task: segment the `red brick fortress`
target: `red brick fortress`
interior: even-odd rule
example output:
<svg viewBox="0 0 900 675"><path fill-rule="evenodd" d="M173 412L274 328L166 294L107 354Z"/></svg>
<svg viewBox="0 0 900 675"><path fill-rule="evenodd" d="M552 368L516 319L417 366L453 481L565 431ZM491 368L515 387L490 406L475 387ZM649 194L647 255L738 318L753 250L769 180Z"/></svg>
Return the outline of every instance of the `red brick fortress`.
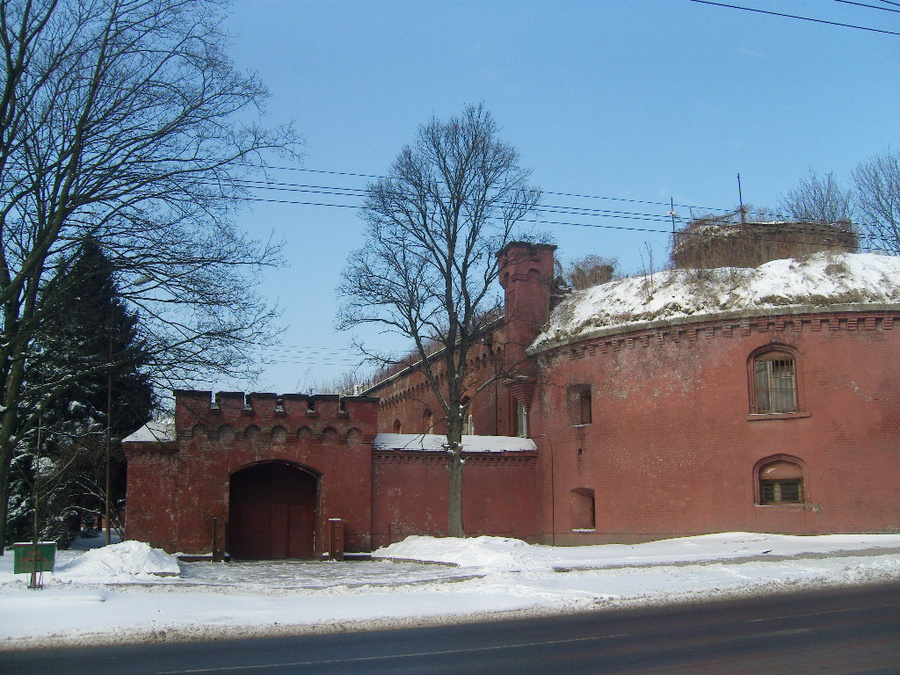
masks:
<svg viewBox="0 0 900 675"><path fill-rule="evenodd" d="M563 545L637 541L723 531L751 531L796 534L899 532L900 524L900 257L820 253L795 261L776 261L751 269L680 270L621 280L571 294L554 308L549 306L554 247L515 242L498 254L506 307L471 358L472 388L502 373L472 401L468 433L463 440L463 520L467 536L490 534ZM446 429L437 400L414 363L354 397L194 392L176 392L175 427L156 430L149 426L124 442L128 465L127 536L176 552L205 554L218 547L247 558L315 558L333 549L333 519L339 519L347 551L366 551L413 534L445 535L447 528L447 458L439 434Z"/></svg>

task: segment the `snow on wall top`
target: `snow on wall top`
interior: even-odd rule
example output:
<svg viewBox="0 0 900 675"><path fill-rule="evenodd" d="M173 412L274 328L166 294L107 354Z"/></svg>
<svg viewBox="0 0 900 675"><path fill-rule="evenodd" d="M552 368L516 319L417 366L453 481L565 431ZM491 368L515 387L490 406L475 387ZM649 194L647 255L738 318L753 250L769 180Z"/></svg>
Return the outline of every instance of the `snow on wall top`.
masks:
<svg viewBox="0 0 900 675"><path fill-rule="evenodd" d="M406 434L382 433L377 435L373 442L373 449L380 450L443 452L447 436L435 434ZM477 453L516 452L536 451L536 445L531 439L518 437L494 436L464 435L462 439L463 451ZM152 442L164 442L177 440L173 418L163 420L150 422L123 440L124 443Z"/></svg>
<svg viewBox="0 0 900 675"><path fill-rule="evenodd" d="M379 433L373 441L373 449L378 450L417 451L444 452L445 435L431 434L411 434ZM531 439L518 437L496 436L462 435L462 448L464 452L483 453L508 452L527 452L536 450L536 445Z"/></svg>
<svg viewBox="0 0 900 675"><path fill-rule="evenodd" d="M595 331L638 323L714 314L724 312L796 306L826 307L840 304L900 303L900 257L877 254L855 254L832 252L822 252L800 258L775 260L753 268L724 268L700 270L673 270L618 280L573 293L555 308L545 328L532 345L532 350L545 348L583 336Z"/></svg>
<svg viewBox="0 0 900 675"><path fill-rule="evenodd" d="M130 435L123 439L122 443L131 442L167 442L176 440L176 431L173 417L161 420L151 421Z"/></svg>

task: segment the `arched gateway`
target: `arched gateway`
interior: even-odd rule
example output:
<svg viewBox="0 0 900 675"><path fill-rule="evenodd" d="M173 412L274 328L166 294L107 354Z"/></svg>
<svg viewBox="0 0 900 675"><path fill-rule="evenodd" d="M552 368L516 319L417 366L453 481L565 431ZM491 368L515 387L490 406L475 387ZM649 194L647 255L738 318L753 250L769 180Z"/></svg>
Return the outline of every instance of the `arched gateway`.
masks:
<svg viewBox="0 0 900 675"><path fill-rule="evenodd" d="M289 463L273 461L250 466L231 474L230 481L228 551L233 557L241 559L262 559L313 558L314 554L317 493L317 478L310 473Z"/></svg>

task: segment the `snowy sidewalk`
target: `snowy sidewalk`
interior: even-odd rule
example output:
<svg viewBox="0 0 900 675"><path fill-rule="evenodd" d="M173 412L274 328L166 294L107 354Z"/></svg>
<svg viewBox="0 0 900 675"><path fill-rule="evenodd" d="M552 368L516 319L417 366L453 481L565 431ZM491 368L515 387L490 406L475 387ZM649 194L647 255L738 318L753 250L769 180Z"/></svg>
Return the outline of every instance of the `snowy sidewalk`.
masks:
<svg viewBox="0 0 900 675"><path fill-rule="evenodd" d="M630 545L571 547L533 546L517 540L487 537L464 539L414 537L375 552L386 559L445 563L441 565L400 562L300 562L184 563L136 541L88 551L60 551L55 572L45 575L44 590L27 590L28 575L12 575L12 551L0 559L0 650L40 646L194 639L308 632L326 632L423 625L681 602L851 584L900 581L900 535L834 535L810 537L740 533L726 533Z"/></svg>

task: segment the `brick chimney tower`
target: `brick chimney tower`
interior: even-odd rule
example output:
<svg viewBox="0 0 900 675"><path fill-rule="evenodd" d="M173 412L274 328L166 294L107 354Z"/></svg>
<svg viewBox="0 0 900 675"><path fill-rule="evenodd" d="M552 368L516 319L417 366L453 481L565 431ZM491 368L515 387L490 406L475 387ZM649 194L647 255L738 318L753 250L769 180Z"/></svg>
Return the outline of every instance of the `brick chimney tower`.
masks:
<svg viewBox="0 0 900 675"><path fill-rule="evenodd" d="M506 354L505 362L509 377L506 383L518 401L529 409L537 373L535 365L531 360L526 358L526 349L534 340L549 317L551 288L553 279L555 245L520 242L511 242L497 253L499 268L499 279L504 291Z"/></svg>

